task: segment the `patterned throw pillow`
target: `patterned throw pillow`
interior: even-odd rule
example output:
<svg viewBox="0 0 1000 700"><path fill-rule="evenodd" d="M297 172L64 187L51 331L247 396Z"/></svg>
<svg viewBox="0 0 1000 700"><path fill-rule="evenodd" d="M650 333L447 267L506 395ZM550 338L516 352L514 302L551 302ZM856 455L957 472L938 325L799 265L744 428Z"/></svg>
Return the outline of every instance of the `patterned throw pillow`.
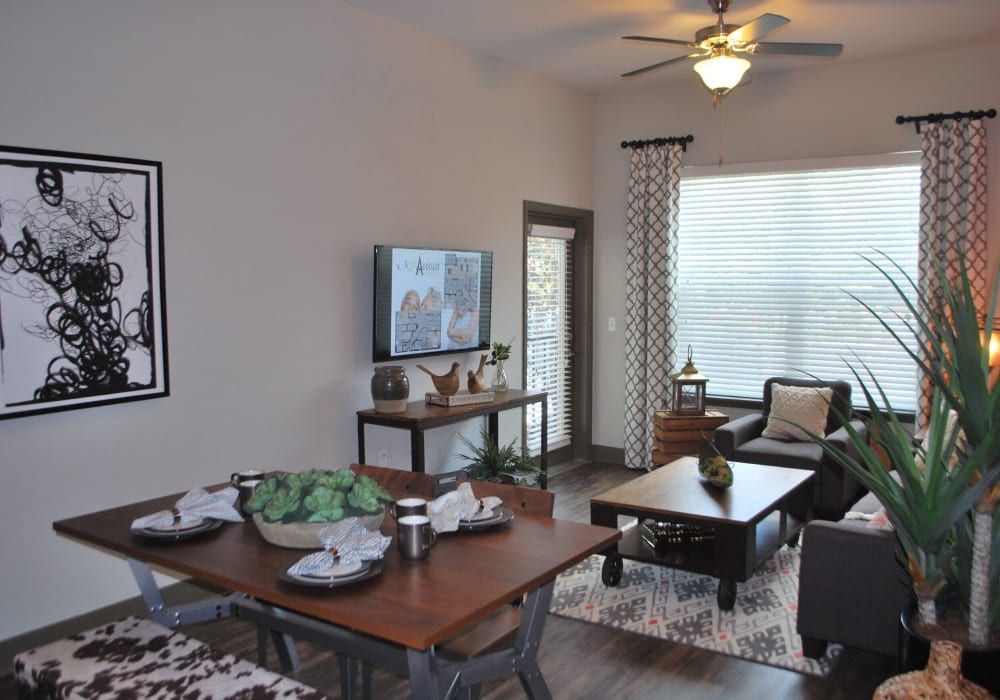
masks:
<svg viewBox="0 0 1000 700"><path fill-rule="evenodd" d="M767 424L761 437L800 441L811 441L810 437L799 425L815 434L824 435L829 407L833 394L832 388L802 387L785 385L774 383L771 388L772 394L771 408Z"/></svg>

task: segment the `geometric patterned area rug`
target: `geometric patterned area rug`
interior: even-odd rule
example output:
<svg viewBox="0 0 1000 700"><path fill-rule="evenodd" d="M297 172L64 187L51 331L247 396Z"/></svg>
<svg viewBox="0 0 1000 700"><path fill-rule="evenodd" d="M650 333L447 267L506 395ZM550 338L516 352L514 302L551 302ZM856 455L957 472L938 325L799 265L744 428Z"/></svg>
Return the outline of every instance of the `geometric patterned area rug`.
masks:
<svg viewBox="0 0 1000 700"><path fill-rule="evenodd" d="M720 611L716 602L717 578L626 559L620 584L616 587L606 587L601 579L603 555L595 555L560 574L556 581L550 612L561 616L613 627L815 676L825 676L841 653L843 646L830 644L823 658L816 660L803 656L800 638L796 631L799 552L786 546L761 565L749 581L737 584L736 606L730 611Z"/></svg>

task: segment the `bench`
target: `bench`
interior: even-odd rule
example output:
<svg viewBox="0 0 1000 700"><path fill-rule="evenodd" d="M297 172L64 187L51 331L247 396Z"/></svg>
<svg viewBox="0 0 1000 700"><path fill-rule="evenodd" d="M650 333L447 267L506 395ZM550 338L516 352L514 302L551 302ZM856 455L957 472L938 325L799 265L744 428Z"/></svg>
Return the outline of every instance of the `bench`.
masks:
<svg viewBox="0 0 1000 700"><path fill-rule="evenodd" d="M253 698L257 700L324 700L326 696L311 688L232 655L221 652L180 632L168 629L148 619L129 617L17 654L14 660L14 673L19 699L104 698L134 697L146 700L188 697L196 697L200 700L221 700L229 698Z"/></svg>

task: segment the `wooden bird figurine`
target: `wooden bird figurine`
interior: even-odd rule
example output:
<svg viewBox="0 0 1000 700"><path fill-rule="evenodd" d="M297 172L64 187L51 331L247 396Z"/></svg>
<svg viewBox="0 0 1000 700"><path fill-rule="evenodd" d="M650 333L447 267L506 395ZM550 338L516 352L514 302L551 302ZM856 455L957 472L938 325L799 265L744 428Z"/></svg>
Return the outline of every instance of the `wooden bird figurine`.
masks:
<svg viewBox="0 0 1000 700"><path fill-rule="evenodd" d="M458 392L460 385L458 370L460 363L456 361L449 372L443 375L436 375L424 366L417 364L418 368L431 376L434 385L437 392L443 396L452 396Z"/></svg>
<svg viewBox="0 0 1000 700"><path fill-rule="evenodd" d="M482 354L477 372L468 371L468 389L470 394L480 393L485 390L484 368L488 358L488 354Z"/></svg>

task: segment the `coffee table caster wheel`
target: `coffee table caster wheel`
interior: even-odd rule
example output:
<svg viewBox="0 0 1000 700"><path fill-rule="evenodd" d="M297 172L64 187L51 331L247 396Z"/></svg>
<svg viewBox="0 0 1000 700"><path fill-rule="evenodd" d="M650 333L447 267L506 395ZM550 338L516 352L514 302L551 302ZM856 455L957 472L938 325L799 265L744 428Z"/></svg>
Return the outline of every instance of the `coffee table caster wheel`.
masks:
<svg viewBox="0 0 1000 700"><path fill-rule="evenodd" d="M730 610L734 608L736 597L737 585L735 580L727 579L720 579L717 594L717 600L720 610Z"/></svg>
<svg viewBox="0 0 1000 700"><path fill-rule="evenodd" d="M623 570L623 558L619 555L615 554L606 556L602 568L602 582L607 586L617 586L621 581Z"/></svg>

